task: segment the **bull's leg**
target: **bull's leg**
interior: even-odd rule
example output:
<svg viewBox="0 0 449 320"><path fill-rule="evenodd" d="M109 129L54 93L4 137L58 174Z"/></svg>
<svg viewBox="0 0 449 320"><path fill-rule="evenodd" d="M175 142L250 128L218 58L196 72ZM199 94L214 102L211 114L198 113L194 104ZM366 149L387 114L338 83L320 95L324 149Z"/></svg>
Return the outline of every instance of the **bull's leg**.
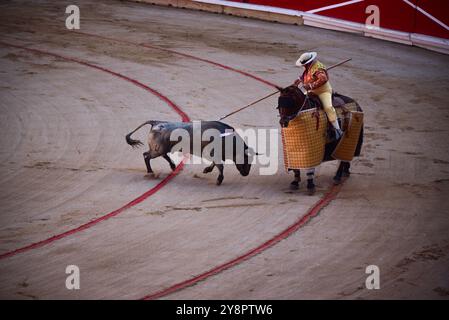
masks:
<svg viewBox="0 0 449 320"><path fill-rule="evenodd" d="M176 165L175 164L169 156L168 154L164 154L162 155L165 160L169 163L170 167L173 171L176 169Z"/></svg>
<svg viewBox="0 0 449 320"><path fill-rule="evenodd" d="M204 174L212 172L213 168L216 166L215 162L212 162L211 165L205 168L204 168L203 172Z"/></svg>
<svg viewBox="0 0 449 320"><path fill-rule="evenodd" d="M150 152L144 152L143 155L144 159L147 169L147 173L153 173L153 171L151 167L150 161L151 159Z"/></svg>
<svg viewBox="0 0 449 320"><path fill-rule="evenodd" d="M219 171L219 176L217 178L216 184L218 185L222 185L221 184L224 178L223 172L224 166L223 164L217 164L215 165Z"/></svg>
<svg viewBox="0 0 449 320"><path fill-rule="evenodd" d="M314 176L315 168L312 168L307 170L307 188L309 196L314 194L316 190L314 182Z"/></svg>
<svg viewBox="0 0 449 320"><path fill-rule="evenodd" d="M334 180L334 184L337 185L341 183L341 180L343 172L344 166L344 162L342 161L340 161L339 164L337 171L333 179Z"/></svg>
<svg viewBox="0 0 449 320"><path fill-rule="evenodd" d="M300 170L293 170L294 172L294 181L291 182L290 187L291 190L298 190L299 188L299 184L301 179L300 178Z"/></svg>

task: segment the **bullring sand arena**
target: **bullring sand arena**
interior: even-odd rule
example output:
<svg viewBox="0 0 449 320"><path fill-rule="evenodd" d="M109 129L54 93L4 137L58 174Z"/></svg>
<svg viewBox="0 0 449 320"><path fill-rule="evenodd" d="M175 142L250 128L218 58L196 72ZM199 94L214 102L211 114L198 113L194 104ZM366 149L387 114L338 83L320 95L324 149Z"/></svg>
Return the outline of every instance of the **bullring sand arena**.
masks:
<svg viewBox="0 0 449 320"><path fill-rule="evenodd" d="M80 0L81 29L70 31L65 28L65 1L7 1L0 3L0 298L5 299L366 299L449 299L449 56L428 50L340 32L132 2ZM303 180L299 191L288 190L292 176L283 169L282 146L279 136L279 167L276 175L260 175L257 163L246 178L240 175L233 165L226 165L223 185L215 186L217 173L203 174L204 165L178 164L173 173L164 159L152 160L155 177L147 176L142 154L148 148L132 149L125 141L125 135L146 120L214 120L275 90L273 85L288 86L299 74L294 64L300 53L307 50L318 51L321 61L329 66L350 57L352 61L329 72L334 90L356 99L365 112L365 138L361 157L353 160L351 177L338 187L331 182L338 162L325 162L316 170L317 193L308 197ZM224 121L235 128L279 128L276 95ZM366 289L366 266L377 265L380 271L380 290ZM80 290L66 289L67 265L80 267ZM148 127L137 132L135 136L146 142Z"/></svg>

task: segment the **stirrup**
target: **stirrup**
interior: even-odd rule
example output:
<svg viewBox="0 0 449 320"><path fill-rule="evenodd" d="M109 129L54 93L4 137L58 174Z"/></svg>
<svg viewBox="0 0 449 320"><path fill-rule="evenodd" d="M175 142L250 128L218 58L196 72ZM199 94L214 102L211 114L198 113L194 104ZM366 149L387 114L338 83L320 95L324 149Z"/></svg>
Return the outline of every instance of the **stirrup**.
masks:
<svg viewBox="0 0 449 320"><path fill-rule="evenodd" d="M336 140L339 140L343 135L343 131L340 129L335 129L334 127L335 132L335 136Z"/></svg>

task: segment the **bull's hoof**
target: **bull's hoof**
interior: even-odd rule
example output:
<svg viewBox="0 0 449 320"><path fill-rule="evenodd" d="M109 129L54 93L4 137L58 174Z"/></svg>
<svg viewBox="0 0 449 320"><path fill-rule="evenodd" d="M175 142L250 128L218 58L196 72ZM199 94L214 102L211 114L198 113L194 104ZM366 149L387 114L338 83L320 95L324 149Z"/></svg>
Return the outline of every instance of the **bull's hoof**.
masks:
<svg viewBox="0 0 449 320"><path fill-rule="evenodd" d="M307 194L310 196L314 195L316 191L316 188L314 187L309 188L308 186L307 190Z"/></svg>
<svg viewBox="0 0 449 320"><path fill-rule="evenodd" d="M342 175L342 176L347 178L348 177L350 176L350 172L348 170L347 172L343 172Z"/></svg>
<svg viewBox="0 0 449 320"><path fill-rule="evenodd" d="M211 172L212 170L213 169L209 167L205 167L207 168L204 168L203 173L206 174Z"/></svg>
<svg viewBox="0 0 449 320"><path fill-rule="evenodd" d="M176 165L172 164L174 165L170 165L171 170L174 171L175 171L176 167Z"/></svg>
<svg viewBox="0 0 449 320"><path fill-rule="evenodd" d="M299 183L298 181L295 181L291 182L290 186L290 190L298 190L299 188Z"/></svg>
<svg viewBox="0 0 449 320"><path fill-rule="evenodd" d="M148 173L144 176L147 178L150 178L151 179L156 177L155 173L153 172L146 172Z"/></svg>
<svg viewBox="0 0 449 320"><path fill-rule="evenodd" d="M216 184L217 186L221 185L224 178L223 176L219 176L217 179Z"/></svg>

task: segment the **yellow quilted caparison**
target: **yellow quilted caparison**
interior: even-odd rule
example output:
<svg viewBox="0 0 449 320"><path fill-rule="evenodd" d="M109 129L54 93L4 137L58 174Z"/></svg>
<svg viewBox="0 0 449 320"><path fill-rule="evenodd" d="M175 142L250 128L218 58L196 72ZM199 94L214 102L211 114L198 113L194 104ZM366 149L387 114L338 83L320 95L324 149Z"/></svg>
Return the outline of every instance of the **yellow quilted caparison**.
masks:
<svg viewBox="0 0 449 320"><path fill-rule="evenodd" d="M361 131L363 124L363 113L356 111L350 111L349 123L344 133L342 138L335 149L332 155L334 159L346 161L350 161L353 159L354 155L359 139Z"/></svg>
<svg viewBox="0 0 449 320"><path fill-rule="evenodd" d="M282 128L282 136L284 156L284 163L286 170L291 169L306 169L316 167L322 162L324 155L326 139L327 119L325 112L321 110L311 109L299 113L289 124L287 128Z"/></svg>

